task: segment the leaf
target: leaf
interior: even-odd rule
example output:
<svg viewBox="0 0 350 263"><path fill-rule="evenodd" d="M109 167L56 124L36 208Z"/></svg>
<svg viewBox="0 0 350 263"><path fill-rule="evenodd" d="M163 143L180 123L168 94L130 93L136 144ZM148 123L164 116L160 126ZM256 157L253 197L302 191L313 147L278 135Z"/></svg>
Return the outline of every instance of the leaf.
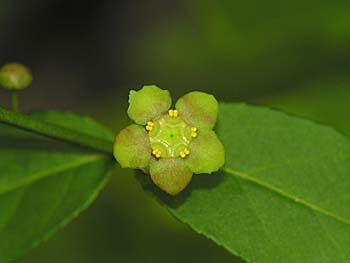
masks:
<svg viewBox="0 0 350 263"><path fill-rule="evenodd" d="M36 246L74 218L93 201L108 179L108 173L114 162L110 156L93 152L87 149L47 139L0 123L0 236L0 262L6 262L11 261L21 256L30 249ZM49 112L35 115L46 121L108 141L113 142L113 134L101 125L90 119L67 113Z"/></svg>
<svg viewBox="0 0 350 263"><path fill-rule="evenodd" d="M194 230L206 236L236 255L240 256L248 262L267 263L312 262L350 262L350 145L349 140L330 128L262 107L249 106L244 104L229 104L221 103L217 131L226 148L226 163L221 172L213 175L199 175L195 177L190 186L183 194L175 198L169 198L149 184L146 177L139 175L146 188L151 188L169 209L175 217L191 226Z"/></svg>

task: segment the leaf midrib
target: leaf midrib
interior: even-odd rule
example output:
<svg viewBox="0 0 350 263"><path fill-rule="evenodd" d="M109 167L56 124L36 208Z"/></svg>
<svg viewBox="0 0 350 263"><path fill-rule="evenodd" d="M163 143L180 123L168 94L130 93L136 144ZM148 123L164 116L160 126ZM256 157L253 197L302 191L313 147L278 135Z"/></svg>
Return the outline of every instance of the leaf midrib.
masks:
<svg viewBox="0 0 350 263"><path fill-rule="evenodd" d="M53 175L67 171L71 169L77 168L84 165L101 160L107 156L103 155L97 154L99 155L91 155L78 158L73 160L73 161L48 169L37 172L29 176L27 176L15 181L14 183L6 185L4 188L4 186L0 186L0 194L2 194L6 193L23 186L28 185L36 181L52 175Z"/></svg>
<svg viewBox="0 0 350 263"><path fill-rule="evenodd" d="M349 225L350 225L350 220L339 215L331 211L329 211L321 207L311 203L305 200L294 195L289 193L286 191L268 183L242 172L237 171L227 167L223 167L222 170L227 173L231 175L253 183L283 197L288 199L297 204L302 205L307 208L324 215L344 224Z"/></svg>

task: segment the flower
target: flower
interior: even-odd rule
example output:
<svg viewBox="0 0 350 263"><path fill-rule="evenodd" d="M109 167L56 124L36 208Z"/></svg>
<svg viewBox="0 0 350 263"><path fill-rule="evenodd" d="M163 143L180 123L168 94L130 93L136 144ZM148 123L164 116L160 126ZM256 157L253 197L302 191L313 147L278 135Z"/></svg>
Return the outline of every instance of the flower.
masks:
<svg viewBox="0 0 350 263"><path fill-rule="evenodd" d="M164 191L171 195L175 195L182 191L190 182L193 174L210 173L217 171L223 166L225 158L224 147L212 129L215 125L218 111L218 103L214 96L203 92L194 91L186 94L177 101L174 109L170 109L172 102L169 90L163 90L153 85L143 87L140 91L130 90L128 116L137 123L123 129L116 137L114 148L114 156L123 168L129 168L140 169L150 176L153 182Z"/></svg>

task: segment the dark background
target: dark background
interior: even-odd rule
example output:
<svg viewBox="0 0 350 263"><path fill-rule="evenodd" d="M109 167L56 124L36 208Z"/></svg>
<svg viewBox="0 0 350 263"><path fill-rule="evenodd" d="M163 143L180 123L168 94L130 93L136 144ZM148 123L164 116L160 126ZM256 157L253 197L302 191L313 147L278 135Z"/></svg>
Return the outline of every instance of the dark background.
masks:
<svg viewBox="0 0 350 263"><path fill-rule="evenodd" d="M156 84L165 89L169 89L175 99L190 90L200 90L212 93L221 101L243 101L277 108L333 126L341 132L350 135L350 5L350 1L254 0L246 1L218 0L143 1L139 0L120 1L0 0L0 63L21 62L29 66L35 75L32 87L20 93L21 109L26 112L43 109L68 110L93 117L108 126L116 132L130 122L126 114L128 93L130 89L139 89L144 84ZM19 262L182 262L240 262L224 250L175 220L144 191L134 177L132 171L117 168L109 184L95 203L76 220ZM0 105L9 106L9 93L0 90Z"/></svg>

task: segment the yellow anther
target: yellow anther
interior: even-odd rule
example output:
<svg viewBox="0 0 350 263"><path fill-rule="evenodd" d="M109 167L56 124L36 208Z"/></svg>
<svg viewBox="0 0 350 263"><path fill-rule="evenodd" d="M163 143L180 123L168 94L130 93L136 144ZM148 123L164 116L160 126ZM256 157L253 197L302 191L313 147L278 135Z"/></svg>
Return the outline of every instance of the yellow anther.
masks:
<svg viewBox="0 0 350 263"><path fill-rule="evenodd" d="M173 117L177 117L178 115L178 111L176 110L169 110L168 112L169 116Z"/></svg>
<svg viewBox="0 0 350 263"><path fill-rule="evenodd" d="M188 155L190 154L190 151L186 148L185 147L184 152L187 156Z"/></svg>
<svg viewBox="0 0 350 263"><path fill-rule="evenodd" d="M185 158L186 157L186 153L183 151L181 151L180 154L179 154L181 158Z"/></svg>
<svg viewBox="0 0 350 263"><path fill-rule="evenodd" d="M154 149L152 152L152 153L156 158L160 158L161 156L161 151L157 149Z"/></svg>
<svg viewBox="0 0 350 263"><path fill-rule="evenodd" d="M147 126L149 126L153 127L154 125L154 123L150 121L148 121L147 124Z"/></svg>
<svg viewBox="0 0 350 263"><path fill-rule="evenodd" d="M197 133L197 128L193 127L191 129L191 136L192 138L196 138L198 134Z"/></svg>
<svg viewBox="0 0 350 263"><path fill-rule="evenodd" d="M147 125L146 128L147 131L151 131L153 128L153 126Z"/></svg>

